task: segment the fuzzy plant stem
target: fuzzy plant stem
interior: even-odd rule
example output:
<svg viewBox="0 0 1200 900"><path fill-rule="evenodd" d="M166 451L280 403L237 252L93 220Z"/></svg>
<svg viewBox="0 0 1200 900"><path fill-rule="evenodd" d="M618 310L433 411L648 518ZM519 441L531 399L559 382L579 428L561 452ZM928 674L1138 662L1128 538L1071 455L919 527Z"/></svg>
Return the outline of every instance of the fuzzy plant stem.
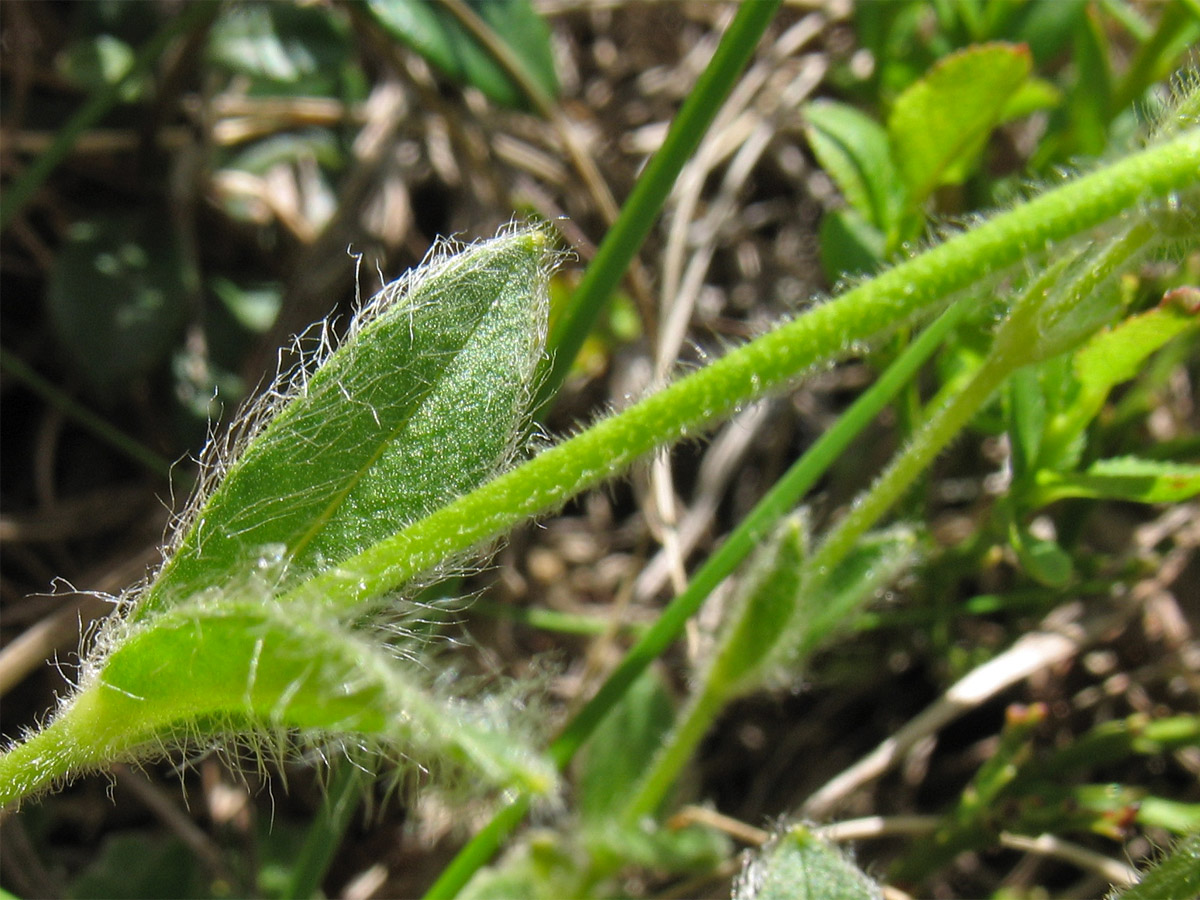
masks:
<svg viewBox="0 0 1200 900"><path fill-rule="evenodd" d="M883 373L786 473L750 512L716 553L701 566L686 589L666 608L646 637L633 648L591 701L572 722L558 742L574 752L647 664L677 639L684 626L715 587L733 571L843 453L857 434L913 379L919 369L968 311L967 302L959 301L922 332ZM634 822L657 809L729 696L709 683L694 696L625 808L625 821ZM553 758L565 766L559 752Z"/></svg>
<svg viewBox="0 0 1200 900"><path fill-rule="evenodd" d="M294 589L341 609L360 608L447 559L497 536L519 522L558 506L582 491L616 475L650 451L694 433L794 378L816 362L841 356L854 344L898 326L959 292L1007 270L1012 265L1151 200L1194 185L1200 172L1200 128L1192 128L1175 138L1057 188L902 263L837 298L819 306L612 417L550 449Z"/></svg>
<svg viewBox="0 0 1200 900"><path fill-rule="evenodd" d="M549 336L548 348L553 358L534 403L537 419L562 384L588 333L654 224L681 171L695 151L780 5L782 0L759 0L741 5L708 64L677 114L661 147L646 166L570 300L570 305Z"/></svg>
<svg viewBox="0 0 1200 900"><path fill-rule="evenodd" d="M1154 196L1158 197L1196 185L1200 168L1200 129L1191 129L1177 138L1052 191L891 270L766 336L801 330L801 324L840 305L895 303L897 296L907 298L909 310L921 308L1004 270L1032 249L1068 239ZM778 484L696 575L688 589L669 605L649 632L634 646L590 702L585 705L549 749L552 760L563 769L636 677L676 638L701 601L720 579L717 565L728 565L728 572L742 559L735 548L740 535L749 545L763 534L768 517L755 521L760 509L778 498ZM426 893L427 900L452 899L495 854L530 809L530 797L519 794L496 813L492 820L469 841ZM970 403L981 404L994 388L995 373L977 374L955 416L966 415ZM837 531L821 546L823 565L842 553ZM852 529L869 527L864 516L843 522L839 530L847 537ZM706 375L710 366L662 392L667 393ZM608 424L640 411L650 401L644 401ZM595 432L595 428L555 449L561 450ZM932 325L912 347L934 337ZM509 474L514 476L537 463L545 454ZM702 587L711 566L713 583ZM737 354L760 344L763 339L733 353ZM876 332L868 325L859 337ZM780 516L796 499L776 512ZM952 415L944 410L933 417Z"/></svg>
<svg viewBox="0 0 1200 900"><path fill-rule="evenodd" d="M711 591L735 570L773 527L801 498L862 430L911 378L967 311L967 304L959 302L928 327L883 374L787 472L757 504L714 554L701 566L685 590L674 599L548 749L552 760L562 770L638 676L674 641ZM454 897L480 867L487 863L528 812L529 798L520 795L497 812L492 820L463 848L427 893L427 900ZM676 777L694 744L686 735L675 734L667 744L679 750L665 751L630 806L637 809L654 808ZM711 721L710 709L696 714L696 721ZM683 726L689 732L699 729Z"/></svg>
<svg viewBox="0 0 1200 900"><path fill-rule="evenodd" d="M844 560L859 539L898 501L938 454L953 440L1007 378L1019 368L1045 358L1040 330L1046 320L1043 308L1057 299L1050 273L1034 281L997 334L991 353L962 390L946 399L913 436L905 450L898 455L863 498L857 500L843 520L828 534L807 564L812 590ZM1082 301L1101 288L1102 283L1147 248L1155 236L1155 225L1142 221L1097 258L1089 258L1089 269L1068 288L1070 296Z"/></svg>

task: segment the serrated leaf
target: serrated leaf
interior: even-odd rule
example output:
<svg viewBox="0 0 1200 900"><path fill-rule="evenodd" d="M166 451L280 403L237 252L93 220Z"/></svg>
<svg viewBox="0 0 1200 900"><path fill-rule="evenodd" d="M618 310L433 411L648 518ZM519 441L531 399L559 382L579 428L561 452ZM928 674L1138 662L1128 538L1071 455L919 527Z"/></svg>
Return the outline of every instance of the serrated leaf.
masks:
<svg viewBox="0 0 1200 900"><path fill-rule="evenodd" d="M1142 459L1135 457L1122 457L1096 461L1083 473L1066 474L1043 471L1038 474L1037 500L1043 504L1070 497L1116 500L1150 503L1166 503L1181 502L1200 494L1200 465Z"/></svg>
<svg viewBox="0 0 1200 900"><path fill-rule="evenodd" d="M796 826L774 840L747 863L734 888L735 900L882 900L881 888L852 863L840 850L818 838L804 826Z"/></svg>
<svg viewBox="0 0 1200 900"><path fill-rule="evenodd" d="M544 235L524 230L436 260L376 296L344 342L298 387L282 385L283 403L257 430L197 511L178 546L136 611L138 615L221 583L257 560L282 562L281 587L335 565L493 476L508 454L524 414L529 380L540 352L544 313Z"/></svg>
<svg viewBox="0 0 1200 900"><path fill-rule="evenodd" d="M900 183L892 160L887 133L883 127L865 114L846 104L822 100L806 105L804 113L807 135L814 154L824 170L835 182L852 208L883 235L893 231L897 223L903 199L897 189Z"/></svg>
<svg viewBox="0 0 1200 900"><path fill-rule="evenodd" d="M378 23L390 34L415 50L446 75L459 83L472 85L503 106L527 109L531 106L523 90L512 81L487 48L481 45L443 5L419 0L369 0L367 7ZM548 97L557 97L559 89L547 27L527 0L474 0L468 6L494 33Z"/></svg>
<svg viewBox="0 0 1200 900"><path fill-rule="evenodd" d="M989 134L1003 118L1006 107L1031 72L1030 54L1026 47L996 43L971 47L940 60L925 76L907 88L897 99L888 118L887 130L895 160L914 208L919 208L939 185L961 183L976 163Z"/></svg>

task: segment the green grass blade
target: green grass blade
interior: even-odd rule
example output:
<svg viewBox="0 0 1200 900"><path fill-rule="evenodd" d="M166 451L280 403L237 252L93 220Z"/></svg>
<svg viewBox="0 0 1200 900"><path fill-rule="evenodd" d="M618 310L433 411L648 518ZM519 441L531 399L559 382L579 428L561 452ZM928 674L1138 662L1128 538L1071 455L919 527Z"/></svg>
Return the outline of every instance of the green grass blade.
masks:
<svg viewBox="0 0 1200 900"><path fill-rule="evenodd" d="M547 345L554 357L539 390L534 410L537 418L560 387L591 328L655 222L683 166L693 154L780 5L781 0L758 0L741 5L708 65L672 123L664 143L645 168L571 298L570 305L551 334Z"/></svg>

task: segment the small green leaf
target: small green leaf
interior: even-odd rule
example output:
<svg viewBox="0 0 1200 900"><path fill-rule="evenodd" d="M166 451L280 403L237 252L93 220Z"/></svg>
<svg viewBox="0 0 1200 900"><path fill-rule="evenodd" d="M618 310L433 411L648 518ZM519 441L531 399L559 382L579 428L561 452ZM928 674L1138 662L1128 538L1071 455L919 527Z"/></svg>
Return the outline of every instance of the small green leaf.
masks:
<svg viewBox="0 0 1200 900"><path fill-rule="evenodd" d="M852 863L841 850L816 837L810 830L802 826L795 826L769 843L746 864L734 888L735 900L883 900L881 888Z"/></svg>
<svg viewBox="0 0 1200 900"><path fill-rule="evenodd" d="M93 37L78 40L67 47L57 58L57 67L62 75L78 87L91 90L98 84L113 85L125 77L134 64L135 53L126 42L110 34L100 34ZM120 89L120 99L125 102L136 100L145 90L147 83L144 78L135 78Z"/></svg>
<svg viewBox="0 0 1200 900"><path fill-rule="evenodd" d="M814 571L811 565L806 567L801 604L788 633L780 644L781 663L794 667L805 663L810 653L837 632L848 627L852 618L892 581L913 563L918 554L918 536L910 526L899 525L865 534L841 562L829 573Z"/></svg>
<svg viewBox="0 0 1200 900"><path fill-rule="evenodd" d="M836 284L847 278L869 274L879 270L887 255L887 237L854 210L849 208L831 211L822 217L820 225L820 251L822 268L831 283Z"/></svg>
<svg viewBox="0 0 1200 900"><path fill-rule="evenodd" d="M1186 332L1200 330L1200 315L1183 302L1164 302L1155 308L1133 316L1091 338L1074 356L1074 377L1079 382L1080 393L1070 414L1072 426L1078 428L1090 421L1100 410L1113 387L1135 377L1142 369L1146 359L1169 341Z"/></svg>
<svg viewBox="0 0 1200 900"><path fill-rule="evenodd" d="M1028 48L1003 44L990 44L971 47L940 60L924 77L906 89L896 101L889 117L887 129L897 166L908 189L911 206L918 209L939 185L961 183L976 164L989 134L1003 118L1007 105L1030 74L1031 62Z"/></svg>
<svg viewBox="0 0 1200 900"><path fill-rule="evenodd" d="M1036 470L1041 442L1047 414L1045 396L1043 392L1038 369L1034 367L1027 367L1014 373L1007 386L1006 405L1009 437L1012 449L1013 479L1019 479Z"/></svg>
<svg viewBox="0 0 1200 900"><path fill-rule="evenodd" d="M316 95L337 94L337 80L348 57L349 42L339 20L314 5L260 2L246 2L227 6L214 23L208 44L208 54L213 63L219 67L266 83L275 91L285 88L302 88Z"/></svg>
<svg viewBox="0 0 1200 900"><path fill-rule="evenodd" d="M806 105L804 112L808 139L814 154L824 170L835 182L852 208L878 231L885 234L895 230L903 201L885 129L865 114L846 104L822 100Z"/></svg>
<svg viewBox="0 0 1200 900"><path fill-rule="evenodd" d="M579 770L578 789L579 808L584 821L603 826L610 818L613 812L619 810L643 773L647 760L653 756L670 727L675 715L674 705L659 670L652 667L634 682L616 707L605 719L589 743Z"/></svg>
<svg viewBox="0 0 1200 900"><path fill-rule="evenodd" d="M249 331L261 334L269 329L277 317L283 298L283 285L278 282L263 282L255 285L245 286L238 284L227 278L215 277L210 282L210 288L238 323Z"/></svg>
<svg viewBox="0 0 1200 900"><path fill-rule="evenodd" d="M1200 465L1143 459L1128 456L1095 461L1084 473L1061 473L1042 471L1038 473L1036 498L1039 505L1070 497L1117 500L1147 503L1171 503L1182 502L1200 494Z"/></svg>
<svg viewBox="0 0 1200 900"><path fill-rule="evenodd" d="M522 89L512 81L487 48L476 41L444 6L422 0L369 0L367 7L378 23L390 34L421 54L443 73L457 82L474 86L495 102L504 106L528 109L530 104ZM547 97L557 97L559 88L547 26L527 0L476 0L468 5L514 56Z"/></svg>
<svg viewBox="0 0 1200 900"><path fill-rule="evenodd" d="M757 688L760 683L760 673L773 656L777 644L787 633L796 611L801 587L806 538L801 522L793 517L782 523L774 539L752 560L752 569L745 588L732 604L727 623L723 626L704 689L723 697L731 697Z"/></svg>
<svg viewBox="0 0 1200 900"><path fill-rule="evenodd" d="M1011 543L1023 568L1030 577L1045 586L1059 588L1069 584L1074 575L1074 566L1070 555L1054 541L1038 538L1023 527L1014 527L1011 536Z"/></svg>
<svg viewBox="0 0 1200 900"><path fill-rule="evenodd" d="M1032 77L1023 82L1009 98L1002 112L1000 122L1005 123L1044 109L1053 109L1063 102L1063 94L1055 85L1043 79Z"/></svg>
<svg viewBox="0 0 1200 900"><path fill-rule="evenodd" d="M1074 45L1073 59L1076 71L1076 83L1070 95L1074 134L1074 147L1076 151L1091 156L1100 154L1108 143L1108 127L1111 117L1119 110L1112 106L1113 80L1109 62L1111 51L1105 31L1094 6L1088 6L1080 26L1073 31Z"/></svg>
<svg viewBox="0 0 1200 900"><path fill-rule="evenodd" d="M187 297L191 291L187 266L173 229L164 223L165 214L117 213L75 223L52 265L47 288L48 307L57 338L73 362L100 396L108 398L127 389L129 382L144 377L167 358L183 324Z"/></svg>

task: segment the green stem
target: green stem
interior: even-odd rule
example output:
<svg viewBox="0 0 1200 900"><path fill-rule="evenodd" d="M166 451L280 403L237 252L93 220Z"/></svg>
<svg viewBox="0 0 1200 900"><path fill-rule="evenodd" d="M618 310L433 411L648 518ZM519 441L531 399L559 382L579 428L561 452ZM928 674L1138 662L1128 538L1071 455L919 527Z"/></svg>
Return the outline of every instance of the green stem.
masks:
<svg viewBox="0 0 1200 900"><path fill-rule="evenodd" d="M284 900L306 900L320 895L320 886L364 793L370 786L373 776L350 760L342 759L334 769L322 806L308 832L283 895Z"/></svg>
<svg viewBox="0 0 1200 900"><path fill-rule="evenodd" d="M80 136L91 127L117 102L124 87L160 58L168 43L177 35L206 25L220 10L222 4L200 0L186 5L178 16L171 17L156 34L140 48L128 70L118 79L95 90L85 103L57 133L53 142L6 190L0 202L0 231L4 230L29 202L36 191L56 167L69 155Z"/></svg>
<svg viewBox="0 0 1200 900"><path fill-rule="evenodd" d="M654 815L660 806L728 699L726 691L715 689L711 684L694 695L646 772L638 783L636 791L623 809L622 822L629 827L636 827L646 817Z"/></svg>
<svg viewBox="0 0 1200 900"><path fill-rule="evenodd" d="M1070 319L1088 304L1096 305L1107 283L1152 243L1157 225L1140 221L1099 252L1086 252L1077 261L1066 258L1048 268L1025 289L995 337L988 357L963 389L945 399L913 437L906 450L895 459L866 494L822 542L806 566L813 579L808 588L813 589L845 559L859 539L891 509L940 452L946 447L1009 376L1022 367L1070 350L1104 322L1084 314L1077 324ZM819 620L826 624L850 612L830 609L819 612ZM1083 271L1061 284L1063 271L1082 260Z"/></svg>
<svg viewBox="0 0 1200 900"><path fill-rule="evenodd" d="M615 475L649 451L693 433L794 378L816 362L842 355L854 344L911 320L914 315L1042 250L1052 243L1065 241L1133 207L1197 183L1200 166L1200 129L1193 128L1177 137L1047 193L894 267L837 299L817 307L571 439L548 450L295 589L297 593L313 593L342 608L364 605L451 557L496 536L518 522L558 506L580 492Z"/></svg>
<svg viewBox="0 0 1200 900"><path fill-rule="evenodd" d="M782 0L758 0L742 4L723 36L714 55L675 117L662 146L652 157L621 209L620 215L608 232L570 301L569 307L553 330L547 343L553 358L534 403L536 419L561 386L589 331L653 226L681 170L694 153L780 5Z"/></svg>
<svg viewBox="0 0 1200 900"><path fill-rule="evenodd" d="M818 582L828 575L844 559L860 538L900 497L911 484L970 420L1011 372L1012 368L1006 361L989 358L963 389L940 406L914 436L906 451L896 458L863 499L856 502L849 513L824 540L808 563L808 569Z"/></svg>
<svg viewBox="0 0 1200 900"><path fill-rule="evenodd" d="M859 432L886 406L967 312L968 306L960 301L927 328L883 374L787 472L757 504L714 554L702 565L684 591L673 600L548 749L552 760L562 770L636 679L678 636L712 590L734 571L782 516L792 509ZM522 796L505 807L460 852L426 895L427 900L453 897L497 851L508 834L521 822L530 802Z"/></svg>

